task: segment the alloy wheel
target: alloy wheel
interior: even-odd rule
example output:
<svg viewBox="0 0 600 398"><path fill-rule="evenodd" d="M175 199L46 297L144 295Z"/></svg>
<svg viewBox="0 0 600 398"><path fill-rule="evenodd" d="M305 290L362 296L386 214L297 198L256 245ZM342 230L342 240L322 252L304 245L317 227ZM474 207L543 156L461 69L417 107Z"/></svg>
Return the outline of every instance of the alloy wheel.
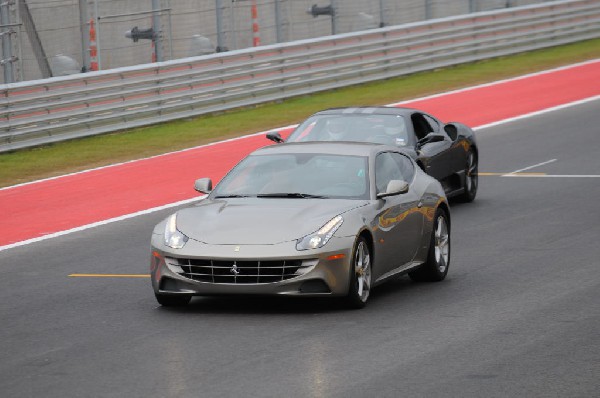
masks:
<svg viewBox="0 0 600 398"><path fill-rule="evenodd" d="M449 236L448 229L445 218L440 215L437 220L437 226L435 232L435 260L441 273L445 272L448 263L449 257Z"/></svg>
<svg viewBox="0 0 600 398"><path fill-rule="evenodd" d="M369 250L365 242L361 240L358 245L355 260L355 270L358 296L362 302L366 302L370 293L371 277L371 272L370 255Z"/></svg>
<svg viewBox="0 0 600 398"><path fill-rule="evenodd" d="M467 192L471 192L477 189L478 179L477 167L478 167L475 155L473 152L470 152L468 158L467 165L467 169L465 183L465 187Z"/></svg>

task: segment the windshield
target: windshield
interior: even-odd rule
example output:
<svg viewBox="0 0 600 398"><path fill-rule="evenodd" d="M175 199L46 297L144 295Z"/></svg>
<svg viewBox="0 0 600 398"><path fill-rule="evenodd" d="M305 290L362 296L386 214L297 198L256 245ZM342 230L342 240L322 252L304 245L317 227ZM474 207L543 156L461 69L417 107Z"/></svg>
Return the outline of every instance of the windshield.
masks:
<svg viewBox="0 0 600 398"><path fill-rule="evenodd" d="M297 127L287 140L287 142L326 141L341 141L368 142L399 146L414 145L409 135L404 118L399 115L361 114L350 114L344 115L334 114L332 115L319 115L313 116Z"/></svg>
<svg viewBox="0 0 600 398"><path fill-rule="evenodd" d="M212 193L211 198L238 197L253 197L272 198L276 197L291 198L330 198L369 199L368 161L367 157L323 154L297 153L289 154L251 155L238 164L218 185Z"/></svg>

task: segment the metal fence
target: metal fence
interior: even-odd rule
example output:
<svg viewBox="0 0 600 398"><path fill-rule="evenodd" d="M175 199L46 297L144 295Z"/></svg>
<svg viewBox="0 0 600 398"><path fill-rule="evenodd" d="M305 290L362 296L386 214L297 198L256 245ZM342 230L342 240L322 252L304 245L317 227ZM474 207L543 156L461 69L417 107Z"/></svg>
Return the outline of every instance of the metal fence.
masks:
<svg viewBox="0 0 600 398"><path fill-rule="evenodd" d="M0 86L0 151L4 151L141 126L254 104L461 63L593 38L600 37L600 2L596 0L569 0L428 21L372 30L222 53L152 64Z"/></svg>
<svg viewBox="0 0 600 398"><path fill-rule="evenodd" d="M217 47L221 50L233 50L251 47L256 43L256 38L264 45L314 38L332 34L339 34L482 11L513 7L544 2L542 0L293 0L3 0L0 9L0 29L2 48L1 62L4 73L0 78L0 83L39 79L91 70L95 61L102 70L148 63L154 60L165 61L215 52ZM152 28L155 40L141 38L135 42L125 34L136 27L140 33ZM90 21L93 21L96 38L97 60L91 59ZM319 7L310 12L314 4Z"/></svg>

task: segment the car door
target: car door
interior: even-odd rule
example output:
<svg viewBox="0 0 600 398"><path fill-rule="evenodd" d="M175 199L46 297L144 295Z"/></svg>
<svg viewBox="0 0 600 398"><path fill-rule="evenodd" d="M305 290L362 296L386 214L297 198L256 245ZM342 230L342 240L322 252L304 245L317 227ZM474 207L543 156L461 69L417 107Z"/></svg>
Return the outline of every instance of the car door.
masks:
<svg viewBox="0 0 600 398"><path fill-rule="evenodd" d="M441 129L450 137L452 144L448 152L451 156L452 168L455 173L462 172L464 171L467 164L467 160L470 144L468 140L463 135L459 134L459 131L456 125L450 124ZM445 130L447 126L448 130Z"/></svg>
<svg viewBox="0 0 600 398"><path fill-rule="evenodd" d="M418 158L427 173L440 181L442 181L453 173L452 159L448 151L451 148L452 142L448 136L441 127L439 122L431 116L418 112L410 115L417 141L424 138L431 133L444 135L445 139L442 141L427 143L417 147Z"/></svg>
<svg viewBox="0 0 600 398"><path fill-rule="evenodd" d="M379 243L380 251L376 254L383 269L379 270L378 274L382 275L392 271L401 266L412 261L419 247L423 225L423 216L420 211L421 197L415 189L413 182L415 173L414 164L407 156L394 152L383 152L378 154L375 160L375 180L377 194L385 191L390 180L403 180L409 183L409 191L404 194L394 195L379 199L375 233L375 239Z"/></svg>

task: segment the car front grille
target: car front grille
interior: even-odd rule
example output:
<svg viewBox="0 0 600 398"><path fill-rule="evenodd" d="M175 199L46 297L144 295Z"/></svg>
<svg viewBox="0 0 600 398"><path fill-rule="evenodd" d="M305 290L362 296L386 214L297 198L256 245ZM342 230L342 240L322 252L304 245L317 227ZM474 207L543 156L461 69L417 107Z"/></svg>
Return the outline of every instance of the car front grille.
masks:
<svg viewBox="0 0 600 398"><path fill-rule="evenodd" d="M302 275L308 268L312 264L304 264L302 260L279 260L257 261L194 259L173 259L183 272L178 272L179 275L197 281L221 284L263 284L284 281Z"/></svg>

